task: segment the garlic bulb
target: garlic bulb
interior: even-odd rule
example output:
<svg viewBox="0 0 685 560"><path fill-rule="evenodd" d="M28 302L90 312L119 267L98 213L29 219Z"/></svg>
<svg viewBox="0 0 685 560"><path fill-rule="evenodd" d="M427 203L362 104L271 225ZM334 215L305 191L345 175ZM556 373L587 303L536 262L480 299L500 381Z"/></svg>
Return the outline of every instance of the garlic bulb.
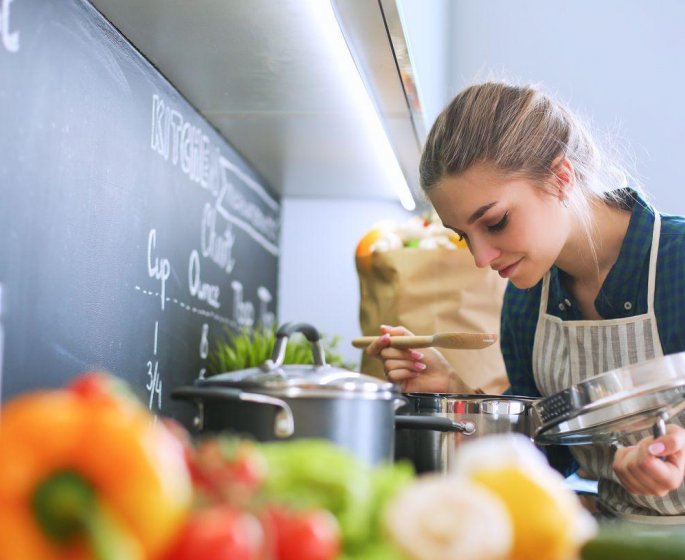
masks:
<svg viewBox="0 0 685 560"><path fill-rule="evenodd" d="M507 558L512 545L512 526L506 509L499 499L486 489L463 478L435 475L428 475L420 478L400 491L386 509L384 520L385 527L393 542L413 560L503 560Z"/></svg>

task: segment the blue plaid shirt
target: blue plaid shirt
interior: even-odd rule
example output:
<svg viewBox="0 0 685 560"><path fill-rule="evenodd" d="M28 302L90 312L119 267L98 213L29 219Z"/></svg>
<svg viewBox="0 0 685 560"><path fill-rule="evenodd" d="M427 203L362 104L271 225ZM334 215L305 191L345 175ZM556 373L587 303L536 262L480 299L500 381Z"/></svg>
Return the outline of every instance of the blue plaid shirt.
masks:
<svg viewBox="0 0 685 560"><path fill-rule="evenodd" d="M605 319L622 318L646 313L650 251L654 220L654 210L634 191L626 188L624 200L627 208L633 208L630 223L617 261L611 269L595 301L596 310ZM661 229L655 287L655 312L660 339L664 355L685 351L685 217L661 214ZM501 347L511 388L508 392L515 395L540 396L533 377L532 360L533 345L539 310L542 280L535 287L522 290L509 283L505 292L501 320ZM580 310L573 297L562 285L563 272L554 266L550 273L550 288L547 312L564 320L581 320Z"/></svg>

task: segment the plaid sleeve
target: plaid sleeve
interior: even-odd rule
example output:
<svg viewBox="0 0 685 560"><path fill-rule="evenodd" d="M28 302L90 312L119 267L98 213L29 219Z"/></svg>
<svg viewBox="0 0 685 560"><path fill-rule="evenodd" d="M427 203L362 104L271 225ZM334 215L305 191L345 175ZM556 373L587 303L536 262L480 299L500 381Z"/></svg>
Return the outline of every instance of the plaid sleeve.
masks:
<svg viewBox="0 0 685 560"><path fill-rule="evenodd" d="M501 316L500 333L500 344L508 377L511 387L506 393L516 395L536 397L540 395L534 381L532 365L532 357L534 337L538 314L541 289L541 282L533 288L526 290L517 289L510 281L505 292Z"/></svg>
<svg viewBox="0 0 685 560"><path fill-rule="evenodd" d="M671 354L685 351L685 217L665 216L662 219L662 231L657 264L657 271L655 293L655 312L657 320L657 325L664 354Z"/></svg>

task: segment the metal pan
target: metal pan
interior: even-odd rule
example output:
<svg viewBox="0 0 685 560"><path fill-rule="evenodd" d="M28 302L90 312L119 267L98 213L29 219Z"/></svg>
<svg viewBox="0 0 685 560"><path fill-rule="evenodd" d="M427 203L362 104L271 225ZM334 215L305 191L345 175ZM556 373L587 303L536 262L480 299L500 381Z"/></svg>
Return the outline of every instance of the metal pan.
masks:
<svg viewBox="0 0 685 560"><path fill-rule="evenodd" d="M431 393L405 393L406 406L397 410L414 420L423 419L433 419L450 420L467 427L461 430L439 431L418 430L410 424L401 425L396 422L395 443L395 460L410 460L417 473L432 472L450 472L462 444L469 440L484 437L491 434L517 432L532 438L534 427L530 406L534 399L527 397L475 394Z"/></svg>
<svg viewBox="0 0 685 560"><path fill-rule="evenodd" d="M656 436L665 433L665 422L685 409L685 352L683 352L612 370L589 379L562 391L536 401L532 406L539 420L539 427L534 435L537 444L574 445L596 443L611 443L617 441L621 435L651 428Z"/></svg>

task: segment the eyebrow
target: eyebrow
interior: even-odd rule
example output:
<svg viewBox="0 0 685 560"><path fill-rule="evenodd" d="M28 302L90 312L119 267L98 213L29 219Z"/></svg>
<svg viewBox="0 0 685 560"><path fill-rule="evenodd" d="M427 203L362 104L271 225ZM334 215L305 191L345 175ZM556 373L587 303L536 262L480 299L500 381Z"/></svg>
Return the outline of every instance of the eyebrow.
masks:
<svg viewBox="0 0 685 560"><path fill-rule="evenodd" d="M482 206L475 211L468 219L467 224L470 225L480 218L492 207L498 203L496 202L492 202Z"/></svg>

